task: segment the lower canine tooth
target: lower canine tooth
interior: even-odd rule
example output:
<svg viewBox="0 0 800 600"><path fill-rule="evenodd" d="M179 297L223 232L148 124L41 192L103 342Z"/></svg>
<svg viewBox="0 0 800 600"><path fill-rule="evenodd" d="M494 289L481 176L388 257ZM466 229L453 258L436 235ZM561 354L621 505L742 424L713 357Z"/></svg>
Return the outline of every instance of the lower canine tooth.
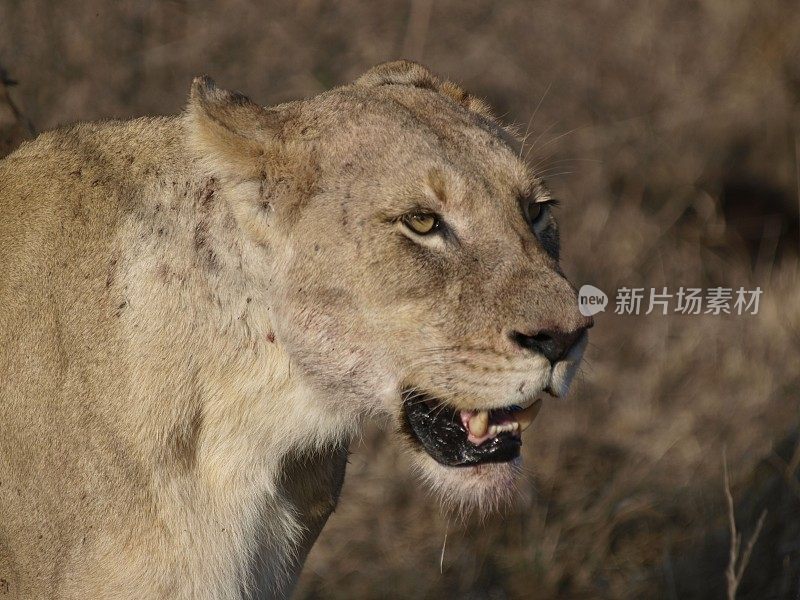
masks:
<svg viewBox="0 0 800 600"><path fill-rule="evenodd" d="M515 414L514 417L519 425L520 431L526 430L533 422L536 418L541 408L542 401L539 399L526 409Z"/></svg>
<svg viewBox="0 0 800 600"><path fill-rule="evenodd" d="M478 411L469 421L469 431L472 435L480 438L487 434L489 418L488 411Z"/></svg>

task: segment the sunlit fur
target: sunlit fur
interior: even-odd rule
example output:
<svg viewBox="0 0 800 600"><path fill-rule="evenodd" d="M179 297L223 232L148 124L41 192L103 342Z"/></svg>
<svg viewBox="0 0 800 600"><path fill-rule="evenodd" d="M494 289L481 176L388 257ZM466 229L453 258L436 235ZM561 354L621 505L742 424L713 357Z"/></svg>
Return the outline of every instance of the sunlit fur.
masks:
<svg viewBox="0 0 800 600"><path fill-rule="evenodd" d="M420 66L403 62L381 65L356 82L309 99L265 109L202 78L196 81L183 116L82 124L45 133L0 162L0 566L10 598L232 598L288 594L311 544L337 502L348 442L369 416L381 415L400 429L401 391L413 386L442 399L450 409L496 407L528 401L549 384L563 394L581 350L553 370L543 357L510 344L507 331L581 327L574 291L558 268L557 229L551 216L535 234L520 211L520 197L547 200L548 192L520 160L512 136L495 121L483 103ZM424 479L449 506L490 510L513 494L516 465L490 465L461 470L441 467L401 435ZM450 236L411 239L398 222L405 213L422 208L441 214Z"/></svg>

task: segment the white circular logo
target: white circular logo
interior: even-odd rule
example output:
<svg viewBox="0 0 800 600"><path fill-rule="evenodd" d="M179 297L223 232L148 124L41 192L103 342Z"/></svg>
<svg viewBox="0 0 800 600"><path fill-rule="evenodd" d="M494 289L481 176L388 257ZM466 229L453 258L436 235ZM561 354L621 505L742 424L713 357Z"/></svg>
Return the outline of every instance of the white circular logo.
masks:
<svg viewBox="0 0 800 600"><path fill-rule="evenodd" d="M587 316L591 316L604 311L608 303L608 297L603 291L596 287L591 285L585 284L580 289L578 295L579 305L579 309L582 315Z"/></svg>

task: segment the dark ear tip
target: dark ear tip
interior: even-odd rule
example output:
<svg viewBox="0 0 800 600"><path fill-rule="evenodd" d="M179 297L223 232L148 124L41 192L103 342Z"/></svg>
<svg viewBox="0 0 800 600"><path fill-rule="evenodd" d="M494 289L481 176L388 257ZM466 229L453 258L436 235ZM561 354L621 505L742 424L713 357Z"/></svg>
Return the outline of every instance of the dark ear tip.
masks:
<svg viewBox="0 0 800 600"><path fill-rule="evenodd" d="M194 99L204 99L206 98L217 89L216 85L213 79L207 75L202 75L194 78L192 82L190 95Z"/></svg>
<svg viewBox="0 0 800 600"><path fill-rule="evenodd" d="M249 98L238 92L234 92L219 88L217 86L213 79L206 75L193 78L190 95L190 100L208 106L214 104L218 105L223 104L248 105L253 104Z"/></svg>

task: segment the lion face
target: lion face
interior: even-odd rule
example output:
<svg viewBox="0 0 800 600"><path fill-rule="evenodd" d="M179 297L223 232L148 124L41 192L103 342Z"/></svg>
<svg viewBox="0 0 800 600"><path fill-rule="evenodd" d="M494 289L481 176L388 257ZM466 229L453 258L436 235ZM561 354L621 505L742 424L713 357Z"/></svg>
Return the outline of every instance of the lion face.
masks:
<svg viewBox="0 0 800 600"><path fill-rule="evenodd" d="M564 396L578 366L592 321L579 314L575 291L558 267L559 241L553 201L543 184L530 173L504 132L471 97L412 63L393 63L376 69L354 84L270 113L241 98L206 89L205 98L226 130L271 131L269 139L250 133L254 149L249 157L227 157L236 145L217 143L216 163L234 164L261 161L258 166L229 168L241 192L237 211L244 228L263 246L268 284L264 292L277 342L283 346L296 372L332 411L352 413L354 421L373 414L388 416L422 472L435 489L452 502L465 507L491 507L506 498L512 489L524 430L537 414L542 395ZM225 118L244 108L264 113L261 123L226 123ZM214 144L214 125L208 125L205 145Z"/></svg>

